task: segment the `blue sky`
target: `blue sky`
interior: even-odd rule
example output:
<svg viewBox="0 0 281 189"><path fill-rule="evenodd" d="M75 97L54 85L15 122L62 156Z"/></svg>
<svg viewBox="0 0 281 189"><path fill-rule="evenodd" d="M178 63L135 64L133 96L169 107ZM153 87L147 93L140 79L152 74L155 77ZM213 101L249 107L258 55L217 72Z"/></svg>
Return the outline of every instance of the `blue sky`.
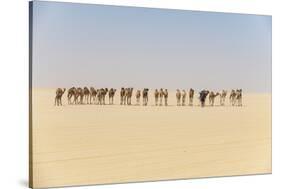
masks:
<svg viewBox="0 0 281 189"><path fill-rule="evenodd" d="M192 87L196 89L208 88L214 90L237 88L241 88L249 92L271 92L271 32L272 24L270 16L222 13L144 8L112 6L34 1L33 12L33 87L68 87L72 86L119 87L123 86L158 88L162 87L171 89Z"/></svg>

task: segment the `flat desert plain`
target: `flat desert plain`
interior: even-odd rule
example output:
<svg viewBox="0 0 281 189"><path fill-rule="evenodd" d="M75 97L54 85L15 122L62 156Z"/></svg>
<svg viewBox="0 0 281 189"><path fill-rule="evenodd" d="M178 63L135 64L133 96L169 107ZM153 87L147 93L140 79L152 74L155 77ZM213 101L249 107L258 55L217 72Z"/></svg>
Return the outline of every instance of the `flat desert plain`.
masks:
<svg viewBox="0 0 281 189"><path fill-rule="evenodd" d="M219 106L200 108L196 93L193 106L176 107L175 92L169 92L169 107L154 106L153 91L149 93L149 106L119 106L119 90L115 96L115 105L67 105L66 92L62 98L63 106L54 106L55 89L33 89L32 110L32 132L33 186L37 187L115 183L175 179L237 175L271 173L271 94L243 94L243 107L233 107L229 105L228 98L224 107Z"/></svg>

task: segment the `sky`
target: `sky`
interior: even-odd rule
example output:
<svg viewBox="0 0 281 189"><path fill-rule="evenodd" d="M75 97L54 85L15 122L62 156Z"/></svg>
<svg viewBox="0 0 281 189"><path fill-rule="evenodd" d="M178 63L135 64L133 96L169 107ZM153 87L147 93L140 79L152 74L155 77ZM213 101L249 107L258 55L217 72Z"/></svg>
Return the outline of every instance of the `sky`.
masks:
<svg viewBox="0 0 281 189"><path fill-rule="evenodd" d="M33 34L32 43L33 63L32 82L34 88L47 88L79 86L107 87L121 88L119 87L150 88L187 89L191 87L199 90L205 88L212 90L233 89L240 88L248 92L271 92L271 46L272 20L271 16L222 13L196 11L144 8L101 5L37 1L33 2Z"/></svg>

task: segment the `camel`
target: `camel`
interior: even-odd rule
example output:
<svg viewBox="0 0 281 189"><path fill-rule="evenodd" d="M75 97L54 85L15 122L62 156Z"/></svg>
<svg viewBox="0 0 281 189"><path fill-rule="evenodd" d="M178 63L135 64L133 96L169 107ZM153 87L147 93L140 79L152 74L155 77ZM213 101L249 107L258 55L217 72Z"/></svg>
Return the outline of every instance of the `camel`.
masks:
<svg viewBox="0 0 281 189"><path fill-rule="evenodd" d="M205 102L206 98L209 93L209 91L207 90L202 90L199 94L199 98L201 105L201 107L204 107L205 106Z"/></svg>
<svg viewBox="0 0 281 189"><path fill-rule="evenodd" d="M95 103L97 92L94 87L90 87L90 104Z"/></svg>
<svg viewBox="0 0 281 189"><path fill-rule="evenodd" d="M148 93L149 89L148 88L144 88L142 93L143 101L143 105L146 106L147 106L148 102Z"/></svg>
<svg viewBox="0 0 281 189"><path fill-rule="evenodd" d="M126 95L125 97L126 92L125 88L122 87L120 91L120 105L125 105L126 99Z"/></svg>
<svg viewBox="0 0 281 189"><path fill-rule="evenodd" d="M105 98L108 91L108 88L102 88L101 90L101 94L102 104L105 105Z"/></svg>
<svg viewBox="0 0 281 189"><path fill-rule="evenodd" d="M55 107L57 105L58 106L62 106L62 100L61 99L66 90L65 88L63 89L59 88L56 90L55 103Z"/></svg>
<svg viewBox="0 0 281 189"><path fill-rule="evenodd" d="M114 97L116 90L116 89L111 88L108 93L109 97L109 104L114 104Z"/></svg>
<svg viewBox="0 0 281 189"><path fill-rule="evenodd" d="M76 88L74 87L70 87L72 88L68 89L67 97L68 99L68 104L72 104L71 99L73 97L74 97L74 101L72 102L75 102Z"/></svg>
<svg viewBox="0 0 281 189"><path fill-rule="evenodd" d="M168 91L169 90L165 89L164 94L163 92L165 102L165 106L168 106Z"/></svg>
<svg viewBox="0 0 281 189"><path fill-rule="evenodd" d="M125 92L124 105L126 105L127 104L128 106L128 100L129 102L128 97L130 92L129 88L125 88Z"/></svg>
<svg viewBox="0 0 281 189"><path fill-rule="evenodd" d="M83 104L83 101L84 93L82 88L78 87L77 89L76 96L76 102L79 104ZM78 98L80 97L80 99ZM79 102L78 100L79 99Z"/></svg>
<svg viewBox="0 0 281 189"><path fill-rule="evenodd" d="M74 98L74 104L79 104L79 96L80 94L78 92L78 88L75 89Z"/></svg>
<svg viewBox="0 0 281 189"><path fill-rule="evenodd" d="M85 103L89 104L90 90L86 87L84 87L83 92L84 98L86 102Z"/></svg>
<svg viewBox="0 0 281 189"><path fill-rule="evenodd" d="M236 96L237 104L238 106L242 106L242 89L237 89L236 92Z"/></svg>
<svg viewBox="0 0 281 189"><path fill-rule="evenodd" d="M133 88L126 88L125 90L125 94L127 102L127 105L131 105L131 99L133 92ZM126 102L125 103L126 105Z"/></svg>
<svg viewBox="0 0 281 189"><path fill-rule="evenodd" d="M164 92L162 88L161 88L159 92L160 102L160 104L158 105L162 106L162 101L164 96Z"/></svg>
<svg viewBox="0 0 281 189"><path fill-rule="evenodd" d="M231 90L230 97L229 95L230 102L232 105L233 107L235 105L236 101L236 94L235 90Z"/></svg>
<svg viewBox="0 0 281 189"><path fill-rule="evenodd" d="M135 104L140 105L140 103L141 91L139 90L137 90L136 95L136 101L137 103Z"/></svg>
<svg viewBox="0 0 281 189"><path fill-rule="evenodd" d="M102 105L102 90L101 89L97 89L97 96L96 94L97 98L97 103L98 105Z"/></svg>
<svg viewBox="0 0 281 189"><path fill-rule="evenodd" d="M97 96L98 104L101 105L105 105L105 97L108 91L108 89L106 88L100 88L102 89L98 89L97 92Z"/></svg>
<svg viewBox="0 0 281 189"><path fill-rule="evenodd" d="M154 93L155 101L155 105L158 106L158 103L159 93L157 89L156 88Z"/></svg>
<svg viewBox="0 0 281 189"><path fill-rule="evenodd" d="M225 105L225 101L227 93L227 91L226 90L222 90L222 92L220 94L220 105L223 106Z"/></svg>
<svg viewBox="0 0 281 189"><path fill-rule="evenodd" d="M193 101L194 93L194 89L190 88L189 93L189 105L192 106L193 106Z"/></svg>
<svg viewBox="0 0 281 189"><path fill-rule="evenodd" d="M185 90L182 90L182 106L185 106L186 96L187 94Z"/></svg>
<svg viewBox="0 0 281 189"><path fill-rule="evenodd" d="M179 89L177 89L176 92L177 106L180 106L181 104L181 93Z"/></svg>
<svg viewBox="0 0 281 189"><path fill-rule="evenodd" d="M214 104L216 96L220 95L218 94L220 93L214 93L212 90L209 94L209 104L212 106L214 106Z"/></svg>

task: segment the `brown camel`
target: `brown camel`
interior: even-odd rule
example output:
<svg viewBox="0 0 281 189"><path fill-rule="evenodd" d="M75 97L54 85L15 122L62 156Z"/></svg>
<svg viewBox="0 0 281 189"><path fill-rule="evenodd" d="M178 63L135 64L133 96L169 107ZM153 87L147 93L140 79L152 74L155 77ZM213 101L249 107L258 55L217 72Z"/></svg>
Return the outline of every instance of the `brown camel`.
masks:
<svg viewBox="0 0 281 189"><path fill-rule="evenodd" d="M190 88L189 93L189 105L192 106L193 106L193 101L194 93L194 89Z"/></svg>
<svg viewBox="0 0 281 189"><path fill-rule="evenodd" d="M160 104L158 105L162 106L163 99L164 95L164 90L161 88L159 92L160 102Z"/></svg>
<svg viewBox="0 0 281 189"><path fill-rule="evenodd" d="M166 88L163 94L165 102L165 106L168 106L168 90Z"/></svg>
<svg viewBox="0 0 281 189"><path fill-rule="evenodd" d="M98 89L97 92L97 96L98 104L101 105L105 105L105 95L107 94L108 90L107 88L100 88L102 89Z"/></svg>
<svg viewBox="0 0 281 189"><path fill-rule="evenodd" d="M125 96L127 101L127 105L131 105L131 100L133 92L133 88L126 88L125 92Z"/></svg>
<svg viewBox="0 0 281 189"><path fill-rule="evenodd" d="M142 93L143 101L143 105L146 106L147 106L148 102L148 93L149 89L148 88L144 88Z"/></svg>
<svg viewBox="0 0 281 189"><path fill-rule="evenodd" d="M237 89L236 92L236 96L237 104L238 106L242 106L242 89Z"/></svg>
<svg viewBox="0 0 281 189"><path fill-rule="evenodd" d="M120 91L120 105L125 105L126 99L126 95L125 97L126 92L125 88L122 87Z"/></svg>
<svg viewBox="0 0 281 189"><path fill-rule="evenodd" d="M102 105L102 89L97 89L97 104Z"/></svg>
<svg viewBox="0 0 281 189"><path fill-rule="evenodd" d="M108 88L104 88L104 90L102 87L101 92L102 104L105 105L105 98L108 91Z"/></svg>
<svg viewBox="0 0 281 189"><path fill-rule="evenodd" d="M116 90L116 89L111 88L108 93L109 97L109 104L114 104L114 97Z"/></svg>
<svg viewBox="0 0 281 189"><path fill-rule="evenodd" d="M158 106L159 93L157 89L156 88L154 93L155 101L155 105Z"/></svg>
<svg viewBox="0 0 281 189"><path fill-rule="evenodd" d="M185 90L182 90L182 106L185 106L186 98L187 93L186 92Z"/></svg>
<svg viewBox="0 0 281 189"><path fill-rule="evenodd" d="M73 104L71 103L75 102L76 88L74 87L70 87L72 88L68 89L67 96L68 100L68 104ZM73 102L71 101L72 97L74 98Z"/></svg>
<svg viewBox="0 0 281 189"><path fill-rule="evenodd" d="M177 106L180 106L181 104L181 93L179 89L177 89L176 92Z"/></svg>
<svg viewBox="0 0 281 189"><path fill-rule="evenodd" d="M95 88L94 87L90 87L90 104L95 103L97 92Z"/></svg>
<svg viewBox="0 0 281 189"><path fill-rule="evenodd" d="M58 106L62 106L62 100L61 99L63 95L66 90L65 88L63 89L59 88L56 90L55 103L55 107L57 105Z"/></svg>
<svg viewBox="0 0 281 189"><path fill-rule="evenodd" d="M222 90L220 94L220 105L223 106L225 105L225 100L227 95L227 91L226 90Z"/></svg>
<svg viewBox="0 0 281 189"><path fill-rule="evenodd" d="M141 91L139 90L137 90L136 95L136 101L137 103L135 104L140 105L140 103Z"/></svg>
<svg viewBox="0 0 281 189"><path fill-rule="evenodd" d="M229 97L231 105L234 106L236 103L236 94L235 90L231 90L230 96Z"/></svg>
<svg viewBox="0 0 281 189"><path fill-rule="evenodd" d="M214 106L214 104L216 96L220 95L218 94L220 93L214 93L212 90L209 94L209 104L212 106Z"/></svg>
<svg viewBox="0 0 281 189"><path fill-rule="evenodd" d="M78 87L80 88L77 88L76 99L78 104L83 104L84 93L82 88ZM78 100L79 98L79 102Z"/></svg>
<svg viewBox="0 0 281 189"><path fill-rule="evenodd" d="M84 97L85 101L85 103L89 104L90 90L86 87L84 87L83 92Z"/></svg>

